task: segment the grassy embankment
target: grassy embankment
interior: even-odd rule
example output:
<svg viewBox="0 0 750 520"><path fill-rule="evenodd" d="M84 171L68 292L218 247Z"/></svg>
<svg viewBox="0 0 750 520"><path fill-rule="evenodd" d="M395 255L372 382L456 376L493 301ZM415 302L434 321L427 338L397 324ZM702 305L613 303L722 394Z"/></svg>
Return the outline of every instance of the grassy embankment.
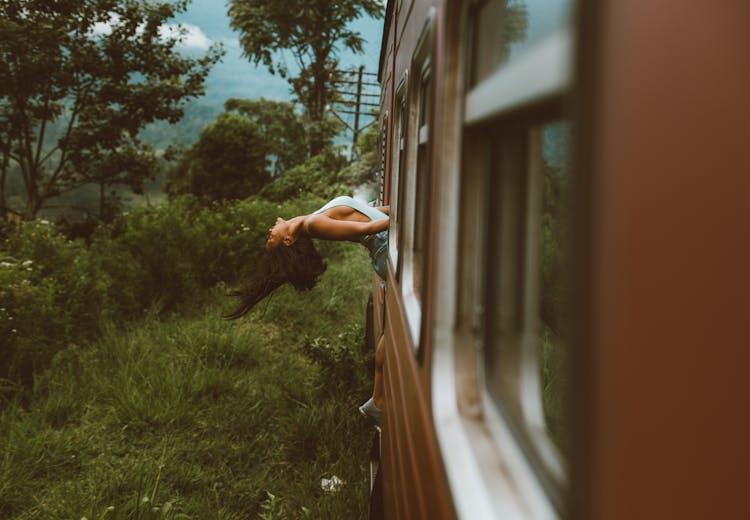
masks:
<svg viewBox="0 0 750 520"><path fill-rule="evenodd" d="M365 305L371 272L365 250L354 245L341 245L318 286L304 295L284 287L242 321L226 322L219 317L232 304L217 289L198 307L167 319L150 316L125 330L109 329L94 344L60 351L49 369L37 376L30 402L7 404L0 413L0 517L11 519L52 518L124 519L177 518L209 519L298 518L352 519L366 517L367 459L372 430L365 426L354 407L370 392L370 379L362 347ZM321 491L321 479L335 474L346 482L337 494Z"/></svg>

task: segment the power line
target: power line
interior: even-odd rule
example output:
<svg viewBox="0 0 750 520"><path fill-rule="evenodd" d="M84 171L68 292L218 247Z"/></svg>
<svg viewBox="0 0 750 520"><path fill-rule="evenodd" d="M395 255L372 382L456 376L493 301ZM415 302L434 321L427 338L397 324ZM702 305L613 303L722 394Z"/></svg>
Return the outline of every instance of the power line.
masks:
<svg viewBox="0 0 750 520"><path fill-rule="evenodd" d="M379 103L367 102L374 98L380 98L380 84L365 79L378 74L365 71L362 64L356 71L345 71L337 70L333 71L334 78L329 82L334 86L334 93L340 95L340 99L334 101L330 109L331 113L352 131L352 154L350 158L353 159L358 138L361 132L376 122L375 115L366 109L380 108ZM353 126L340 116L344 114L354 116ZM372 118L372 120L362 125L364 118ZM356 79L352 77L356 74Z"/></svg>

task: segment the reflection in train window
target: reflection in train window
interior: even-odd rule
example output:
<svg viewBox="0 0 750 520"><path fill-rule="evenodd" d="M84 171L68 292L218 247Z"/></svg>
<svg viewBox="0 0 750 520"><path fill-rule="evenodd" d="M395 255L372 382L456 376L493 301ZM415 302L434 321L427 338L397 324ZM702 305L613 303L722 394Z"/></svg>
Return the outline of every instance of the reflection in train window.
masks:
<svg viewBox="0 0 750 520"><path fill-rule="evenodd" d="M543 186L540 229L541 235L539 305L540 327L538 344L543 406L547 427L553 441L561 448L565 445L565 423L563 419L567 384L566 378L565 317L566 303L568 299L568 277L564 274L570 271L565 264L570 243L569 181L570 177L568 158L570 127L566 121L546 124L541 129L541 161Z"/></svg>
<svg viewBox="0 0 750 520"><path fill-rule="evenodd" d="M546 433L559 445L564 434L562 417L565 387L563 318L565 295L564 257L568 245L566 191L567 182L566 157L569 128L565 122L529 128L495 132L491 176L491 195L498 209L489 215L491 235L489 286L487 305L493 312L487 332L485 359L486 384L498 407L515 423L520 435L526 437L534 450L540 433Z"/></svg>
<svg viewBox="0 0 750 520"><path fill-rule="evenodd" d="M559 453L565 433L563 417L565 378L565 340L563 322L566 297L566 281L564 261L569 241L566 198L567 180L566 152L569 139L569 126L564 121L539 125L512 127L496 125L489 131L492 146L486 148L489 179L487 285L483 307L488 309L484 331L484 381L492 403L513 431L532 462L557 486L561 474Z"/></svg>
<svg viewBox="0 0 750 520"><path fill-rule="evenodd" d="M486 0L476 3L473 15L474 22L470 81L470 86L476 85L498 68L524 51L560 25L566 23L570 15L571 0Z"/></svg>
<svg viewBox="0 0 750 520"><path fill-rule="evenodd" d="M481 312L471 324L475 341L481 346L480 391L484 418L497 443L507 447L509 434L540 485L557 508L561 507L566 478L562 454L566 432L564 419L566 375L565 307L566 297L566 252L569 244L567 218L567 152L571 129L563 118L563 99L569 88L568 69L571 35L568 26L569 0L480 0L469 7L470 45L467 49L467 90L464 119L462 190L467 194L486 186L484 204L469 204L462 210L463 228L470 222L485 221L483 260L479 265L466 262L462 268L477 271L477 275L460 274L477 289L479 294L461 294L461 312Z"/></svg>

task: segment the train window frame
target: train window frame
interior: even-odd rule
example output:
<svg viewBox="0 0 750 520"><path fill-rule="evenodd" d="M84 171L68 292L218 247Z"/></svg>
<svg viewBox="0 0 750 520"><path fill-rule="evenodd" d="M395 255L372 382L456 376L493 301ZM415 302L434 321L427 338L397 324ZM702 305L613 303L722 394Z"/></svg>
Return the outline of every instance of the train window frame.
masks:
<svg viewBox="0 0 750 520"><path fill-rule="evenodd" d="M422 254L420 264L417 266L416 249L419 240L425 253L429 246L427 238L430 203L430 193L431 179L429 138L432 127L430 123L434 116L432 107L434 85L432 78L432 62L434 43L435 8L431 7L426 15L426 19L412 55L410 69L416 72L412 75L409 100L408 99L410 126L416 138L408 140L406 148L407 165L399 192L407 195L401 208L400 270L401 295L408 328L411 336L413 352L417 357L421 349L422 325L423 284L418 285L426 273L429 260L427 254ZM420 201L427 206L417 209L417 187L426 181L426 200ZM419 161L419 147L425 147L426 164ZM418 222L419 211L423 211L422 220ZM419 126L424 115L425 126ZM416 233L423 234L417 239Z"/></svg>
<svg viewBox="0 0 750 520"><path fill-rule="evenodd" d="M555 118L536 113L531 119L519 116L519 112L541 107L551 99L561 96L571 83L570 72L572 40L569 28L565 27L552 32L523 54L499 66L496 71L475 85L466 95L464 128L493 128L497 133L493 141L501 146L500 162L503 178L515 185L503 187L520 189L520 197L510 209L505 199L501 205L505 214L500 220L500 234L509 240L497 255L490 253L487 260L493 259L503 266L511 265L506 273L501 266L500 280L518 280L497 303L503 313L516 313L508 320L517 320L517 334L500 333L502 339L486 328L484 344L485 352L499 341L500 351L506 358L498 375L515 386L503 394L490 389L485 364L479 374L481 402L485 423L498 444L518 450L518 460L524 460L531 477L550 499L555 508L561 507L561 493L565 483L564 461L547 434L541 399L537 345L538 330L539 276L539 208L541 201L542 169L537 156L542 157L536 126L543 121ZM507 218L513 212L514 221Z"/></svg>
<svg viewBox="0 0 750 520"><path fill-rule="evenodd" d="M389 149L390 140L388 138L389 134L389 130L388 126L389 122L389 113L386 109L381 117L379 132L379 152L380 156L379 167L380 169L379 174L378 185L377 204L381 206L385 205L386 185L385 186L386 172L386 165Z"/></svg>
<svg viewBox="0 0 750 520"><path fill-rule="evenodd" d="M564 464L556 455L556 449L548 438L530 443L541 457L531 457L512 420L496 406L486 388L482 350L486 348L488 319L485 315L488 253L479 248L480 261L460 253L466 244L480 244L489 237L484 217L492 203L489 196L479 204L465 202L482 191L490 169L471 151L494 146L481 138L490 127L509 127L525 121L527 129L552 118L548 112L558 110L572 83L573 27L568 20L474 85L470 85L473 30L471 12L478 2L468 0L449 7L446 44L448 69L443 75L459 77L445 95L445 106L456 106L452 115L453 128L443 129L443 136L448 140L441 168L441 183L454 187L453 194L440 194L442 207L458 216L457 225L451 234L444 233L437 254L441 259L437 277L456 277L436 298L433 355L433 407L437 434L458 517L557 518L564 514L563 492L567 485ZM539 377L539 365L526 362L518 366L522 381L534 369L527 382ZM532 284L524 283L525 290L533 291ZM502 476L498 474L498 463L503 467ZM490 493L486 482L494 482ZM532 169L538 167L525 157ZM525 222L524 235L531 224ZM526 351L532 346L526 340Z"/></svg>
<svg viewBox="0 0 750 520"><path fill-rule="evenodd" d="M392 135L390 176L389 199L390 208L389 235L388 251L393 273L396 280L400 280L401 272L401 256L399 252L401 247L400 239L401 235L402 205L401 195L403 191L401 187L407 167L407 148L409 124L408 87L409 72L407 68L403 73L395 92L394 105L395 115Z"/></svg>

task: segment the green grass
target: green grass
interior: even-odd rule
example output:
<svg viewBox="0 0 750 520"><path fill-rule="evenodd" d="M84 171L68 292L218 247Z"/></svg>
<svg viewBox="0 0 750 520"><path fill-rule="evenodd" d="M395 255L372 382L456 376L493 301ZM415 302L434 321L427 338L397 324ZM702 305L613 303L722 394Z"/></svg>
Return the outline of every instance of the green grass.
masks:
<svg viewBox="0 0 750 520"><path fill-rule="evenodd" d="M132 519L365 518L367 503L367 459L372 432L361 420L354 407L369 395L370 383L363 346L365 302L371 274L365 252L356 246L336 245L327 252L335 258L317 288L303 295L284 287L241 322L226 322L219 318L232 304L219 288L197 309L165 319L152 316L125 331L107 327L97 343L67 349L57 355L50 369L36 377L33 393L27 401L7 404L0 412L0 517L11 519ZM347 482L338 493L323 493L319 481L334 474Z"/></svg>

